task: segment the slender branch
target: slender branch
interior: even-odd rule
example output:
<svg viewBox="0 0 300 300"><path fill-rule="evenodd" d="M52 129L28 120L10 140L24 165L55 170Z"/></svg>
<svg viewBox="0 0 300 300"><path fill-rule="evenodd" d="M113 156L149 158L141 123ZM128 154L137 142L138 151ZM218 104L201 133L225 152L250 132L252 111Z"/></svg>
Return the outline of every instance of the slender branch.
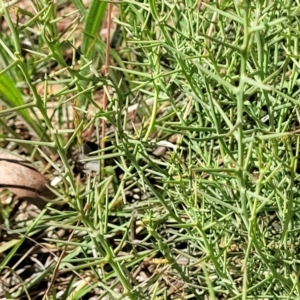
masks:
<svg viewBox="0 0 300 300"><path fill-rule="evenodd" d="M104 75L107 76L108 76L109 72L109 68L110 48L110 42L111 22L111 17L112 7L112 3L108 3L108 7L107 24L107 34L106 49L106 53L104 71ZM102 129L101 148L104 149L105 147L105 143L106 125L106 121L104 118L102 121ZM107 107L107 95L104 90L103 101L103 111L105 111Z"/></svg>

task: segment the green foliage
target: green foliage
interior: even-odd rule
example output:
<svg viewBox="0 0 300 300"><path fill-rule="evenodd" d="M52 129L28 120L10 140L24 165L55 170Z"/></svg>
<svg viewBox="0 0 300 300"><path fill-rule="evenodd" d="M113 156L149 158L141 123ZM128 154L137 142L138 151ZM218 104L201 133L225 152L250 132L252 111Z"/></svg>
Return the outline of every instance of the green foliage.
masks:
<svg viewBox="0 0 300 300"><path fill-rule="evenodd" d="M35 7L38 13L19 25L12 21L6 6L1 7L10 32L4 37L13 48L5 47L1 50L2 84L0 91L5 107L0 116L15 112L35 131L34 123L46 128L43 141L24 141L39 150L63 181L58 188L58 199L69 204L63 211L50 206L31 226L19 227L16 232L32 236L49 228L74 230L74 239L47 238L47 242L58 247L69 247L59 266L59 274L73 274L64 295L78 299L99 292L98 296L113 299L299 299L300 287L298 282L299 256L299 172L298 163L300 144L298 129L300 123L299 104L299 28L297 3L292 1L148 1L118 1L119 16L114 19L121 31L122 42L110 52L111 63L109 78L103 78L99 73L105 57L105 44L98 35L104 20L107 2L91 1L89 8L84 8L81 1L73 1L79 15L62 33L57 32L58 12L51 1L42 1ZM88 175L83 185L74 179L68 154L77 135L95 123L96 141L102 139L98 125L104 117L107 121L109 130L114 133L107 138L107 148L96 151L81 162L88 163L106 161L107 167L94 177ZM74 108L80 117L74 130L66 129L62 117L70 103L78 98L82 101ZM32 32L39 41L26 55L22 55L20 32L28 36ZM109 101L107 111L102 111L94 98L97 89L107 93ZM12 83L17 79L19 85L25 82L32 95L29 103ZM7 267L24 240L12 245L1 267ZM81 49L75 47L75 38L71 34L82 21L83 25ZM42 149L46 146L57 151L61 162L54 164ZM47 272L53 270L55 262L38 276L40 280L47 280ZM57 106L52 114L47 113L49 101L56 101ZM66 47L73 49L71 63L65 60ZM47 84L61 86L54 94L48 93ZM44 97L39 94L36 87L41 82L45 84ZM162 144L166 147L164 155L153 155ZM36 115L25 107L37 110L44 119L35 119ZM88 279L77 289L72 284L80 282L82 276ZM23 286L13 297L18 297L27 290ZM49 72L54 61L56 65L54 72ZM24 143L21 138L7 139ZM140 197L132 195L137 189Z"/></svg>

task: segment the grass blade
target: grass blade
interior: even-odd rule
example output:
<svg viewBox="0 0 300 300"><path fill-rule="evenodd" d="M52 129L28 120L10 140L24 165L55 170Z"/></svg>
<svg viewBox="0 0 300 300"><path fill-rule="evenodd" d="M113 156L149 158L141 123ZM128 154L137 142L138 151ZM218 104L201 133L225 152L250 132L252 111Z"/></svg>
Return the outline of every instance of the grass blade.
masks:
<svg viewBox="0 0 300 300"><path fill-rule="evenodd" d="M1 74L3 75L0 75L0 98L5 104L11 108L12 107L17 107L25 104L22 96L18 89L16 87L14 82L10 77L5 74ZM18 112L21 118L25 121L28 126L30 126L39 137L42 135L42 130L30 115L28 111L28 110L23 109Z"/></svg>

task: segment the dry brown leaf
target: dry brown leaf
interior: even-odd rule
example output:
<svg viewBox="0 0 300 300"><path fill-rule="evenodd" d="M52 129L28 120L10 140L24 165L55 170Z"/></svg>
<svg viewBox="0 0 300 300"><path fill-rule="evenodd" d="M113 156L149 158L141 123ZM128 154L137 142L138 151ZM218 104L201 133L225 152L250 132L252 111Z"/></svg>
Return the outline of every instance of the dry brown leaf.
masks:
<svg viewBox="0 0 300 300"><path fill-rule="evenodd" d="M20 201L25 200L37 206L38 208L43 209L47 202L42 199L45 199L49 200L54 198L54 194L52 192L46 185L50 186L48 179L42 175L29 163L14 155L0 152L0 187L8 190L15 194Z"/></svg>

